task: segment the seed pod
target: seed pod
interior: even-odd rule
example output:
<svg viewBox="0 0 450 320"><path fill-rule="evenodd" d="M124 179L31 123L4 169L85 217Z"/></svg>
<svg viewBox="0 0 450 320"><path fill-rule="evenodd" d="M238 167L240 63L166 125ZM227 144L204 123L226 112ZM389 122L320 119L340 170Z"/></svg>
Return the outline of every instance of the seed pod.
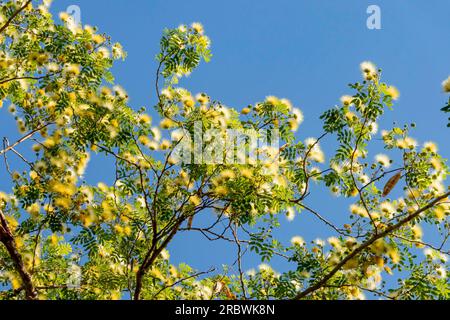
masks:
<svg viewBox="0 0 450 320"><path fill-rule="evenodd" d="M236 297L231 291L227 285L224 285L223 290L223 291L227 297L228 299L232 300L236 300Z"/></svg>
<svg viewBox="0 0 450 320"><path fill-rule="evenodd" d="M399 181L403 173L399 172L388 181L385 186L383 191L383 195L382 196L384 197L388 196Z"/></svg>

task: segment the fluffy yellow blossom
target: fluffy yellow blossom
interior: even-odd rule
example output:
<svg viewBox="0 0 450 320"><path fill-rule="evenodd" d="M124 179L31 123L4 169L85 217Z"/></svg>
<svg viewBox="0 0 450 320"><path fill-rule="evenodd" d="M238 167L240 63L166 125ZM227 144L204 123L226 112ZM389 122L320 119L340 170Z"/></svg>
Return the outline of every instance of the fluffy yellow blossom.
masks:
<svg viewBox="0 0 450 320"><path fill-rule="evenodd" d="M421 239L423 235L423 233L422 229L420 225L416 224L416 225L411 228L411 229L414 239Z"/></svg>
<svg viewBox="0 0 450 320"><path fill-rule="evenodd" d="M389 157L387 155L383 154L379 154L375 156L375 159L377 163L386 168L389 168L391 165L391 161Z"/></svg>
<svg viewBox="0 0 450 320"><path fill-rule="evenodd" d="M101 191L105 193L107 192L109 188L108 187L105 183L101 182L100 181L97 185L97 186L99 189Z"/></svg>
<svg viewBox="0 0 450 320"><path fill-rule="evenodd" d="M353 97L348 95L345 95L340 98L341 102L344 106L349 106L351 105L354 98Z"/></svg>
<svg viewBox="0 0 450 320"><path fill-rule="evenodd" d="M92 39L95 43L100 44L104 43L105 42L105 38L103 36L96 34L92 36Z"/></svg>
<svg viewBox="0 0 450 320"><path fill-rule="evenodd" d="M182 101L185 107L190 108L194 107L195 103L195 102L192 96L188 95L190 96L184 97Z"/></svg>
<svg viewBox="0 0 450 320"><path fill-rule="evenodd" d="M228 189L224 186L218 186L214 188L214 193L218 195L219 196L226 196L228 193Z"/></svg>
<svg viewBox="0 0 450 320"><path fill-rule="evenodd" d="M372 252L378 256L379 256L383 255L386 251L386 244L384 240L382 239L378 239L369 247Z"/></svg>
<svg viewBox="0 0 450 320"><path fill-rule="evenodd" d="M148 114L142 114L141 116L140 114L138 121L142 124L150 124L152 119Z"/></svg>
<svg viewBox="0 0 450 320"><path fill-rule="evenodd" d="M443 221L444 220L446 216L450 214L450 208L446 208L444 205L440 205L436 207L433 212L435 216L439 221Z"/></svg>
<svg viewBox="0 0 450 320"><path fill-rule="evenodd" d="M447 79L442 82L442 87L444 91L445 92L449 93L450 91L450 75Z"/></svg>
<svg viewBox="0 0 450 320"><path fill-rule="evenodd" d="M80 66L76 64L69 64L68 66L67 64L65 71L68 74L66 75L74 76L78 76L80 73Z"/></svg>
<svg viewBox="0 0 450 320"><path fill-rule="evenodd" d="M235 178L235 174L234 171L230 170L224 170L220 173L220 177L223 179L227 180L231 180Z"/></svg>
<svg viewBox="0 0 450 320"><path fill-rule="evenodd" d="M253 171L247 168L242 168L240 171L241 175L246 178L249 179L251 179L253 176Z"/></svg>
<svg viewBox="0 0 450 320"><path fill-rule="evenodd" d="M391 217L396 211L396 209L392 203L387 201L385 201L380 204L380 209L382 213L386 216Z"/></svg>
<svg viewBox="0 0 450 320"><path fill-rule="evenodd" d="M371 62L369 61L365 61L361 63L360 67L363 74L363 77L367 80L374 80L377 76L378 75L376 66Z"/></svg>
<svg viewBox="0 0 450 320"><path fill-rule="evenodd" d="M306 244L303 238L299 236L294 236L291 240L291 244L294 246L304 246Z"/></svg>
<svg viewBox="0 0 450 320"><path fill-rule="evenodd" d="M198 195L194 195L189 198L189 202L195 206L199 206L202 202L201 198Z"/></svg>
<svg viewBox="0 0 450 320"><path fill-rule="evenodd" d="M32 170L31 170L29 174L31 179L33 180L37 180L39 177L39 176L36 171Z"/></svg>
<svg viewBox="0 0 450 320"><path fill-rule="evenodd" d="M331 237L327 239L328 243L333 247L336 248L340 248L341 244L340 246L340 240L336 237Z"/></svg>
<svg viewBox="0 0 450 320"><path fill-rule="evenodd" d="M68 196L69 197L74 195L76 191L76 187L74 185L70 184L65 184L58 181L54 181L54 180L49 183L49 189L53 192L57 193L64 196Z"/></svg>
<svg viewBox="0 0 450 320"><path fill-rule="evenodd" d="M287 207L286 217L288 221L293 221L295 218L295 214L296 216L294 208L290 207L288 209Z"/></svg>
<svg viewBox="0 0 450 320"><path fill-rule="evenodd" d="M163 129L169 129L175 126L175 122L172 120L168 118L163 119L160 123L160 127Z"/></svg>
<svg viewBox="0 0 450 320"><path fill-rule="evenodd" d="M167 140L163 140L160 145L160 149L162 150L166 150L170 148L171 144L171 142Z"/></svg>
<svg viewBox="0 0 450 320"><path fill-rule="evenodd" d="M70 15L66 12L60 12L59 14L59 18L63 21L65 22L69 20L68 19L70 18Z"/></svg>
<svg viewBox="0 0 450 320"><path fill-rule="evenodd" d="M393 86L388 86L386 90L387 95L391 96L393 100L398 100L399 96L400 98L400 93L398 89L397 88Z"/></svg>
<svg viewBox="0 0 450 320"><path fill-rule="evenodd" d="M174 157L169 157L167 161L169 165L174 165L178 163L179 161L179 159Z"/></svg>
<svg viewBox="0 0 450 320"><path fill-rule="evenodd" d="M409 137L405 137L407 138L403 138L396 141L396 144L399 149L413 149L417 146L417 142L413 139Z"/></svg>
<svg viewBox="0 0 450 320"><path fill-rule="evenodd" d="M61 197L54 199L54 204L58 207L65 209L69 209L72 203L71 199L69 198L64 198Z"/></svg>
<svg viewBox="0 0 450 320"><path fill-rule="evenodd" d="M365 208L362 207L355 204L352 204L350 207L350 211L353 215L357 215L362 217L366 217L367 216L367 212L366 212Z"/></svg>
<svg viewBox="0 0 450 320"><path fill-rule="evenodd" d="M438 149L437 145L433 142L425 142L424 145L424 149L429 152L433 153L437 153Z"/></svg>
<svg viewBox="0 0 450 320"><path fill-rule="evenodd" d="M397 249L394 248L390 248L387 253L390 258L394 264L398 264L400 261L400 255Z"/></svg>
<svg viewBox="0 0 450 320"><path fill-rule="evenodd" d="M39 215L41 210L41 208L39 203L33 203L33 204L27 207L26 210L30 215L35 217Z"/></svg>
<svg viewBox="0 0 450 320"><path fill-rule="evenodd" d="M251 111L251 109L247 107L245 108L243 108L241 112L243 115L246 115L250 113Z"/></svg>
<svg viewBox="0 0 450 320"><path fill-rule="evenodd" d="M197 33L202 34L204 33L204 29L202 24L197 22L193 22L191 26Z"/></svg>

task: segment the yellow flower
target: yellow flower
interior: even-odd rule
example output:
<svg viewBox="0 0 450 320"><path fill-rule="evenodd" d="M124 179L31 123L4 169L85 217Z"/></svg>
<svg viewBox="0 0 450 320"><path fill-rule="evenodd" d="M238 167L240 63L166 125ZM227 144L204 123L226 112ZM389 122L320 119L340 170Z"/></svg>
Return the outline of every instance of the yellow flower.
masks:
<svg viewBox="0 0 450 320"><path fill-rule="evenodd" d="M60 12L59 14L59 18L63 21L65 22L68 21L69 17L70 17L68 13L66 12Z"/></svg>
<svg viewBox="0 0 450 320"><path fill-rule="evenodd" d="M398 100L399 96L400 98L400 93L397 88L393 86L388 86L386 90L386 94L392 97L393 100Z"/></svg>
<svg viewBox="0 0 450 320"><path fill-rule="evenodd" d="M305 244L305 242L303 238L299 236L296 236L291 239L291 244L294 246L304 246Z"/></svg>
<svg viewBox="0 0 450 320"><path fill-rule="evenodd" d="M167 118L163 119L160 123L160 127L163 129L169 129L175 125L175 122L173 120Z"/></svg>
<svg viewBox="0 0 450 320"><path fill-rule="evenodd" d="M369 247L372 252L377 255L380 256L386 251L386 244L383 239L378 239Z"/></svg>
<svg viewBox="0 0 450 320"><path fill-rule="evenodd" d="M228 194L228 189L224 186L218 186L214 189L214 193L218 195L219 196L224 196Z"/></svg>
<svg viewBox="0 0 450 320"><path fill-rule="evenodd" d="M438 149L437 145L435 143L431 142L428 142L424 143L424 149L429 152L433 153L437 153Z"/></svg>
<svg viewBox="0 0 450 320"><path fill-rule="evenodd" d="M105 183L101 182L100 181L97 185L97 186L99 189L101 191L105 193L107 192L109 188L108 187Z"/></svg>
<svg viewBox="0 0 450 320"><path fill-rule="evenodd" d="M49 189L53 192L57 193L64 196L69 196L67 197L73 196L76 192L76 188L74 185L70 184L66 184L56 181L51 181L49 184Z"/></svg>
<svg viewBox="0 0 450 320"><path fill-rule="evenodd" d="M39 177L39 175L33 170L31 170L29 174L32 180L37 180Z"/></svg>
<svg viewBox="0 0 450 320"><path fill-rule="evenodd" d="M22 285L21 286L21 281L16 277L11 277L11 285L14 290L16 290L20 289Z"/></svg>
<svg viewBox="0 0 450 320"><path fill-rule="evenodd" d="M68 64L66 68L66 72L68 75L77 76L80 74L80 66L75 64Z"/></svg>
<svg viewBox="0 0 450 320"><path fill-rule="evenodd" d="M32 146L32 150L37 153L38 152L42 149L42 146L39 144L35 144Z"/></svg>
<svg viewBox="0 0 450 320"><path fill-rule="evenodd" d="M389 168L391 166L391 162L390 158L386 155L382 154L377 154L375 158L376 162L386 168Z"/></svg>
<svg viewBox="0 0 450 320"><path fill-rule="evenodd" d="M202 201L200 197L198 195L194 195L189 198L190 203L194 205L195 206L196 206L200 205Z"/></svg>
<svg viewBox="0 0 450 320"><path fill-rule="evenodd" d="M439 206L435 208L437 209L434 210L434 214L436 218L440 221L444 220L447 215L450 214L450 209L445 210L447 209L442 205Z"/></svg>
<svg viewBox="0 0 450 320"><path fill-rule="evenodd" d="M442 85L444 92L450 92L450 76L445 80L443 81Z"/></svg>
<svg viewBox="0 0 450 320"><path fill-rule="evenodd" d="M279 104L279 102L280 102L278 98L274 96L270 96L266 97L266 102L270 104L275 105Z"/></svg>
<svg viewBox="0 0 450 320"><path fill-rule="evenodd" d="M195 105L195 103L194 99L190 96L189 97L185 97L183 100L183 103L186 107L191 108Z"/></svg>
<svg viewBox="0 0 450 320"><path fill-rule="evenodd" d="M65 198L59 197L54 200L54 204L58 207L65 209L69 209L70 206L72 202L69 198Z"/></svg>
<svg viewBox="0 0 450 320"><path fill-rule="evenodd" d="M12 216L8 216L7 215L6 220L8 223L9 228L13 231L15 231L18 226L19 226L19 222L13 217Z"/></svg>
<svg viewBox="0 0 450 320"><path fill-rule="evenodd" d="M388 255L394 264L398 264L400 261L400 256L398 250L392 248L387 251Z"/></svg>
<svg viewBox="0 0 450 320"><path fill-rule="evenodd" d="M341 100L342 104L345 106L350 106L352 104L353 98L354 97L347 95L343 95L345 96L342 96L340 100Z"/></svg>
<svg viewBox="0 0 450 320"><path fill-rule="evenodd" d="M120 235L124 234L124 228L120 225L115 225L114 228L116 232Z"/></svg>
<svg viewBox="0 0 450 320"><path fill-rule="evenodd" d="M398 148L403 149L413 149L417 146L417 142L413 139L409 137L405 137L407 138L397 140L397 142L396 143Z"/></svg>
<svg viewBox="0 0 450 320"><path fill-rule="evenodd" d="M161 150L165 150L169 149L171 145L170 141L166 140L163 140L160 145Z"/></svg>
<svg viewBox="0 0 450 320"><path fill-rule="evenodd" d="M124 227L123 231L126 236L130 236L132 232L132 231L131 227L127 225L127 226Z"/></svg>
<svg viewBox="0 0 450 320"><path fill-rule="evenodd" d="M253 176L253 174L252 170L246 168L242 168L240 172L242 176L248 179L251 179Z"/></svg>
<svg viewBox="0 0 450 320"><path fill-rule="evenodd" d="M152 119L148 114L143 114L139 116L139 119L138 119L141 124L150 124Z"/></svg>
<svg viewBox="0 0 450 320"><path fill-rule="evenodd" d="M41 209L39 204L38 203L34 203L26 208L26 211L31 215L35 217L39 215Z"/></svg>
<svg viewBox="0 0 450 320"><path fill-rule="evenodd" d="M251 109L247 107L245 108L243 108L241 112L243 115L246 115L250 113L251 111Z"/></svg>
<svg viewBox="0 0 450 320"><path fill-rule="evenodd" d="M105 38L103 36L96 34L92 36L92 39L95 43L100 44L104 42L105 42Z"/></svg>
<svg viewBox="0 0 450 320"><path fill-rule="evenodd" d="M197 94L196 97L195 97L198 102L203 105L207 103L209 101L209 97L205 94L203 93L199 93L201 94Z"/></svg>
<svg viewBox="0 0 450 320"><path fill-rule="evenodd" d="M350 212L354 215L362 216L363 217L367 216L367 212L366 211L363 207L353 204L350 207Z"/></svg>
<svg viewBox="0 0 450 320"><path fill-rule="evenodd" d="M411 230L413 235L414 239L421 239L423 235L423 232L421 227L419 226L421 225L416 225L414 226L413 226Z"/></svg>
<svg viewBox="0 0 450 320"><path fill-rule="evenodd" d="M235 178L235 173L231 170L225 170L221 172L220 177L223 179L227 180L231 180Z"/></svg>
<svg viewBox="0 0 450 320"><path fill-rule="evenodd" d="M202 34L204 33L204 29L202 25L203 24L201 24L197 22L193 22L191 26L197 33Z"/></svg>
<svg viewBox="0 0 450 320"><path fill-rule="evenodd" d="M111 300L120 300L121 298L121 293L119 291L115 291L111 293Z"/></svg>
<svg viewBox="0 0 450 320"><path fill-rule="evenodd" d="M362 72L365 79L370 81L377 77L377 69L375 65L371 62L369 61L365 61L361 63L360 67Z"/></svg>
<svg viewBox="0 0 450 320"><path fill-rule="evenodd" d="M53 245L57 245L59 241L59 239L57 235L53 234L52 234L50 238L50 240Z"/></svg>
<svg viewBox="0 0 450 320"><path fill-rule="evenodd" d="M347 262L346 263L343 268L345 269L343 270L347 270L356 269L358 267L359 263L358 259L354 258L352 259L351 259Z"/></svg>
<svg viewBox="0 0 450 320"><path fill-rule="evenodd" d="M174 165L178 163L179 161L177 158L173 157L169 157L167 162L168 162L169 165Z"/></svg>
<svg viewBox="0 0 450 320"><path fill-rule="evenodd" d="M290 207L288 209L287 207L286 216L287 220L291 222L295 219L295 212L294 208Z"/></svg>

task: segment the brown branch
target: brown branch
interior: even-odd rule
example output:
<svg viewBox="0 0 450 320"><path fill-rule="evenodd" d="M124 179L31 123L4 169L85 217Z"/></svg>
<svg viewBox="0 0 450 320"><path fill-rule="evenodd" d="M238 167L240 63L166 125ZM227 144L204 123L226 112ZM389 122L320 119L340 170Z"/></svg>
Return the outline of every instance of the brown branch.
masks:
<svg viewBox="0 0 450 320"><path fill-rule="evenodd" d="M365 118L364 122L361 128L361 131L355 143L355 147L351 156L350 172L355 189L356 188L360 198L361 202L363 205L367 213L374 228L375 233L379 232L378 231L377 225L374 220L364 197L363 189L358 187L354 173L354 164L356 152L358 151L358 147L364 135L364 130L368 120L368 118Z"/></svg>
<svg viewBox="0 0 450 320"><path fill-rule="evenodd" d="M27 300L37 300L37 295L36 290L32 282L31 274L26 270L22 257L17 248L14 237L8 225L6 218L0 209L0 241L6 248L14 264L16 270L19 274L22 281L23 288L24 288Z"/></svg>
<svg viewBox="0 0 450 320"><path fill-rule="evenodd" d="M0 155L2 155L7 152L16 147L16 146L29 139L35 134L39 131L52 124L52 122L50 122L37 128L31 131L27 134L21 138L11 145L2 150L0 150Z"/></svg>
<svg viewBox="0 0 450 320"><path fill-rule="evenodd" d="M314 215L320 220L333 229L338 233L345 236L348 236L348 233L344 230L340 229L326 219L320 214L316 211L302 203L297 200L295 200L291 201L297 204L313 214Z"/></svg>
<svg viewBox="0 0 450 320"><path fill-rule="evenodd" d="M322 134L310 147L305 154L303 161L302 168L303 173L305 178L305 188L302 194L298 200L299 201L301 201L305 199L308 194L309 184L310 179L314 176L309 175L307 171L307 167L308 163L307 160L313 149L319 144L321 140L327 136L328 132Z"/></svg>
<svg viewBox="0 0 450 320"><path fill-rule="evenodd" d="M136 286L134 294L134 300L139 300L142 289L142 284L143 278L145 274L148 269L154 262L159 255L167 246L173 238L178 231L179 227L182 223L184 221L184 217L181 217L169 235L164 241L159 248L153 247L157 250L149 250L148 254L149 253L153 252L149 258L144 260L139 269L136 276Z"/></svg>
<svg viewBox="0 0 450 320"><path fill-rule="evenodd" d="M373 236L361 245L348 255L333 269L321 280L315 284L311 286L302 292L297 294L294 299L299 300L304 298L326 285L329 280L350 260L366 249L376 241L387 236L404 225L410 222L418 217L421 213L426 211L430 209L439 203L443 200L450 196L450 192L447 193L435 199L425 206L419 209L415 212L404 219L395 224L388 227L382 232L374 234Z"/></svg>
<svg viewBox="0 0 450 320"><path fill-rule="evenodd" d="M28 0L22 7L15 12L14 13L8 20L0 29L0 33L2 33L11 23L15 18L18 15L32 2L32 0Z"/></svg>
<svg viewBox="0 0 450 320"><path fill-rule="evenodd" d="M195 278L199 277L199 276L211 273L215 271L215 268L211 267L208 271L199 272L192 275L179 280L170 285L166 286L161 289L156 293L153 296L153 300L155 300L158 295L164 291L177 285L185 281Z"/></svg>
<svg viewBox="0 0 450 320"><path fill-rule="evenodd" d="M243 296L246 301L247 299L246 288L244 280L243 272L242 267L242 255L243 257L242 250L240 240L239 240L237 232L237 227L238 225L236 223L235 228L231 228L235 241L238 250L237 255L237 260L239 275L240 282Z"/></svg>

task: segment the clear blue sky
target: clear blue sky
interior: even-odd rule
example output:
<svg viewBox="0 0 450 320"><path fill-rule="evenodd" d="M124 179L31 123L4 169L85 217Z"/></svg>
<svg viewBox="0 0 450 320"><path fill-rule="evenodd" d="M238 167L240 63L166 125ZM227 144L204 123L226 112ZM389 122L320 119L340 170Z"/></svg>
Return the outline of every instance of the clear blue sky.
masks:
<svg viewBox="0 0 450 320"><path fill-rule="evenodd" d="M323 111L337 103L342 94L351 93L346 84L360 80L359 63L365 60L371 60L383 69L384 80L397 86L402 93L394 111L386 114L380 128L386 128L396 121L400 124L415 122L418 126L413 135L420 141L432 140L437 142L445 158L450 156L448 141L450 130L446 128L446 119L439 109L444 106L446 98L441 89L441 83L450 73L450 19L450 1L362 0L332 1L328 0L278 1L259 0L255 1L229 0L225 1L137 0L130 1L108 0L55 0L51 10L56 14L73 4L80 6L82 23L98 26L100 30L112 36L113 41L121 42L128 53L127 61L116 64L113 70L117 82L126 88L131 98L129 103L134 107L147 106L151 108L156 100L153 87L156 64L153 58L158 51L160 34L165 27L175 27L182 23L201 22L212 41L213 60L208 64L202 64L182 85L195 93L206 92L214 98L238 109L272 95L288 98L305 113L305 122L297 134L300 139L321 135L321 124L318 118ZM233 261L236 249L220 242L210 243L195 235L184 235L173 242L171 250L174 263L184 261L200 269ZM322 228L304 213L291 224L283 223L283 233L277 234L285 243L294 235L300 234L307 240L331 235L327 229ZM309 204L324 211L331 220L337 221L347 210L349 203L318 195L309 197ZM94 159L88 171L89 182L112 181L111 169L98 159ZM382 30L368 30L366 26L367 8L372 3L381 7ZM259 260L251 259L244 265L246 269L257 265ZM333 145L325 145L328 152L333 150ZM283 270L286 265L274 264Z"/></svg>

